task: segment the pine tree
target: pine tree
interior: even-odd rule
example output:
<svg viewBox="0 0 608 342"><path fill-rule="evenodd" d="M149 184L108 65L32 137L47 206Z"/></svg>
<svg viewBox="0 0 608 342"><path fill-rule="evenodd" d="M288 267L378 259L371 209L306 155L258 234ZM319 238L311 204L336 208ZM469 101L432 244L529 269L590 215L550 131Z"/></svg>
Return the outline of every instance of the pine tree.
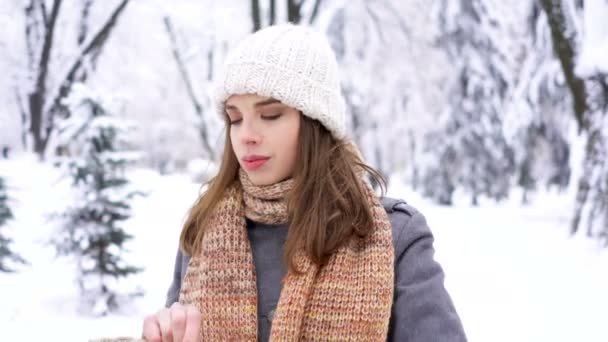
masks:
<svg viewBox="0 0 608 342"><path fill-rule="evenodd" d="M2 228L6 227L8 222L14 218L12 211L9 206L8 201L8 196L5 181L1 176L0 178L0 272L14 272L14 269L9 265L14 264L23 264L26 262L19 255L12 251L9 247L12 242L12 240L4 235Z"/></svg>
<svg viewBox="0 0 608 342"><path fill-rule="evenodd" d="M77 281L81 290L82 308L84 312L99 315L104 315L119 308L123 301L141 293L134 292L126 294L118 293L118 280L140 272L143 269L127 264L123 257L127 242L133 238L123 228L124 222L131 216L131 199L140 193L130 189L128 180L125 176L126 167L136 160L138 154L127 150L129 146L126 134L131 128L124 120L116 116L109 108L108 100L79 84L73 91L66 103L72 115L62 123L60 139L64 141L63 149L67 155L59 161L71 178L75 195L74 200L70 207L58 215L62 221L61 230L53 241L59 256L74 256L77 261Z"/></svg>
<svg viewBox="0 0 608 342"><path fill-rule="evenodd" d="M522 53L521 65L517 73L512 108L507 119L513 124L514 137L512 142L516 155L518 185L524 190L522 202L527 203L529 193L538 190L541 186L554 187L562 191L570 184L571 170L570 163L571 149L567 134L573 123L569 110L569 103L563 100L568 98L568 90L564 83L561 68L554 55L547 20L538 3L531 3L522 23L521 37Z"/></svg>
<svg viewBox="0 0 608 342"><path fill-rule="evenodd" d="M462 188L472 196L472 203L477 204L480 194L499 200L508 196L515 167L514 152L504 136L502 111L508 88L511 82L505 54L492 35L496 23L482 0L463 0L444 4L440 17L441 33L440 42L454 62L456 71L448 87L448 105L442 115L437 129L429 133L425 139L426 151L430 160L423 166L422 185L424 193L443 204L451 204L453 191L458 188Z"/></svg>

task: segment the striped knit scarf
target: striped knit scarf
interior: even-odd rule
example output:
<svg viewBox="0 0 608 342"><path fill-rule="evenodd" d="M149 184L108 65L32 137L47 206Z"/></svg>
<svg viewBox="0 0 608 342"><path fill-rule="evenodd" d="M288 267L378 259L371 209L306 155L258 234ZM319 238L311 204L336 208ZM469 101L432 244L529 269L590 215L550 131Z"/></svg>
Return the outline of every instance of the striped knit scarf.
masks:
<svg viewBox="0 0 608 342"><path fill-rule="evenodd" d="M328 263L320 268L307 258L303 252L296 256L296 265L304 275L288 274L285 279L271 329L270 341L337 341L341 340L358 341L386 341L393 297L394 275L394 262L391 227L385 211L371 189L365 184L367 201L372 209L375 228L365 239L353 237L331 257ZM196 305L202 314L201 333L203 341L257 341L257 305L256 276L250 243L247 235L245 217L260 223L273 224L283 224L287 222L287 208L285 198L293 185L293 181L289 180L269 186L254 186L244 172L240 170L239 177L240 181L228 188L224 197L219 203L205 233L201 254L191 258L180 293L179 303Z"/></svg>

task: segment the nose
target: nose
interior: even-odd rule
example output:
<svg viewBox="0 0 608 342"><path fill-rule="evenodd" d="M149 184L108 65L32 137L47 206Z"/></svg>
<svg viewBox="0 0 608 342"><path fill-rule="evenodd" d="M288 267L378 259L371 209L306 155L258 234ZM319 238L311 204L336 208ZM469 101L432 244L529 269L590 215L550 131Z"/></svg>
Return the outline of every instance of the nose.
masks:
<svg viewBox="0 0 608 342"><path fill-rule="evenodd" d="M243 119L241 129L241 142L246 145L255 145L261 143L261 135L258 128L253 120L249 120Z"/></svg>

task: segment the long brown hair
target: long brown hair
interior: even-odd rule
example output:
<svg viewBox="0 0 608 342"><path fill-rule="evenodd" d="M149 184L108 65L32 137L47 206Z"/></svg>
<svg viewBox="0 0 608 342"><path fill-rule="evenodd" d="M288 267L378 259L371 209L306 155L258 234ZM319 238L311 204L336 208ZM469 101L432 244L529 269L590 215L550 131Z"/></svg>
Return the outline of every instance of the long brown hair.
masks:
<svg viewBox="0 0 608 342"><path fill-rule="evenodd" d="M364 163L357 150L348 143L334 138L328 130L317 121L301 115L298 155L293 176L294 186L287 199L289 228L284 248L284 259L290 271L298 272L294 264L296 251L302 249L315 264L323 265L336 250L353 235L364 237L373 229L373 215L366 199L367 195L361 181L362 173L366 173L379 184L384 192L386 182L379 172ZM239 165L232 148L229 131L231 125L227 125L223 156L218 174L207 183L208 188L198 199L193 206L183 227L180 238L180 247L188 255L197 255L200 251L205 229L204 223L208 221L216 205L224 194L225 189L238 179Z"/></svg>

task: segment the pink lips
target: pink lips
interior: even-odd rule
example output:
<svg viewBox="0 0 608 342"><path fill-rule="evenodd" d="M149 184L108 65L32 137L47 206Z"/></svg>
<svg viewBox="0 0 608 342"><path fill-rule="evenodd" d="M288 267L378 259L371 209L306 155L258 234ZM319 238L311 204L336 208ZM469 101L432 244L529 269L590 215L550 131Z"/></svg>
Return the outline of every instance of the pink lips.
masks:
<svg viewBox="0 0 608 342"><path fill-rule="evenodd" d="M259 168L265 164L270 158L268 157L254 155L250 155L243 158L243 163L245 168L249 171L253 171Z"/></svg>

